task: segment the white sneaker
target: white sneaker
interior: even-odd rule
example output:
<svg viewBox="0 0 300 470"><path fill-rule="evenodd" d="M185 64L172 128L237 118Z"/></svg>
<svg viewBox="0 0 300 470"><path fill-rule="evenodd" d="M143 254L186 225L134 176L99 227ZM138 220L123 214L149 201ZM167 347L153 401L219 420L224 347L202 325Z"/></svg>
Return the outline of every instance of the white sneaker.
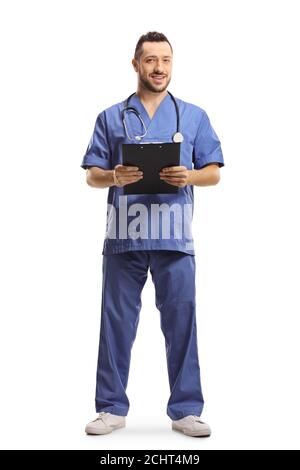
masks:
<svg viewBox="0 0 300 470"><path fill-rule="evenodd" d="M126 423L125 416L121 416L112 414L107 412L100 412L98 417L94 420L90 422L86 425L85 432L88 434L94 434L101 435L110 433L114 430L124 427Z"/></svg>
<svg viewBox="0 0 300 470"><path fill-rule="evenodd" d="M183 432L186 435L194 437L207 437L211 435L211 430L209 425L200 420L200 417L194 415L190 415L178 420L172 421L172 429Z"/></svg>

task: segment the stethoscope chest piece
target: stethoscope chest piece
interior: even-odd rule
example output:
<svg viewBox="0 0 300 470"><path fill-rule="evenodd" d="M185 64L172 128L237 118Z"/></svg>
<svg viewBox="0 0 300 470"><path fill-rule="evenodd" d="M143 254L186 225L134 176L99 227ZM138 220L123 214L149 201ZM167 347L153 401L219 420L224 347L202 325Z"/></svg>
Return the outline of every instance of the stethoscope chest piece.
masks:
<svg viewBox="0 0 300 470"><path fill-rule="evenodd" d="M173 137L173 142L178 143L179 143L183 142L184 138L182 134L180 133L182 132L176 132Z"/></svg>

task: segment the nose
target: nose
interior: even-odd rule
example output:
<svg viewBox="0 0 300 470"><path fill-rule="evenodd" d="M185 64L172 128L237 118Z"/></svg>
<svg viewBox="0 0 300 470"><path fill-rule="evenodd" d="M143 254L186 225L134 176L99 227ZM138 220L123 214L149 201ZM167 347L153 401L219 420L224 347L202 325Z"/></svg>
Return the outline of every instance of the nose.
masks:
<svg viewBox="0 0 300 470"><path fill-rule="evenodd" d="M154 73L159 74L163 74L164 72L163 73L163 68L162 66L158 66L156 67L155 68Z"/></svg>
<svg viewBox="0 0 300 470"><path fill-rule="evenodd" d="M162 61L157 61L155 65L155 68L154 73L163 73L163 65Z"/></svg>

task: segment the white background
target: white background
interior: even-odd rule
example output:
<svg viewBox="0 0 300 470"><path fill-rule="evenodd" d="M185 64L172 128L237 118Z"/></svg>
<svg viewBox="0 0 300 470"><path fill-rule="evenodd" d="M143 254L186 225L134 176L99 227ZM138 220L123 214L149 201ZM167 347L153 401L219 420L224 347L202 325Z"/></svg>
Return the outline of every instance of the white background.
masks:
<svg viewBox="0 0 300 470"><path fill-rule="evenodd" d="M299 448L300 391L299 370L299 85L299 1L227 0L142 2L138 1L1 1L0 18L1 67L1 182L1 398L0 405L1 447L8 449L251 449ZM166 408L169 395L164 344L150 274L143 293L143 304L136 342L133 347L128 392L131 405L126 428L106 436L85 436L84 425L95 417L94 396L100 318L102 246L105 224L107 190L93 189L85 184L85 171L80 167L98 112L124 99L136 90L137 80L131 62L137 40L142 34L153 30L164 32L174 48L173 78L168 89L176 96L205 109L221 141L225 161L220 183L214 187L195 188L195 212L193 230L196 244L198 328L199 352L205 406L202 416L213 428L210 439L194 439L172 431Z"/></svg>

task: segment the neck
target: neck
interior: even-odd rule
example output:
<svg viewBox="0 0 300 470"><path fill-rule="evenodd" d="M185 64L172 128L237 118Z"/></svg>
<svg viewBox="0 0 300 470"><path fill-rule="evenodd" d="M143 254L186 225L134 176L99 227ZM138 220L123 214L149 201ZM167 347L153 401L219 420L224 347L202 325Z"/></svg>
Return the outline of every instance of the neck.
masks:
<svg viewBox="0 0 300 470"><path fill-rule="evenodd" d="M143 88L139 85L136 93L137 95L143 103L154 106L158 105L168 93L167 90L161 91L163 92L153 92L144 88Z"/></svg>

